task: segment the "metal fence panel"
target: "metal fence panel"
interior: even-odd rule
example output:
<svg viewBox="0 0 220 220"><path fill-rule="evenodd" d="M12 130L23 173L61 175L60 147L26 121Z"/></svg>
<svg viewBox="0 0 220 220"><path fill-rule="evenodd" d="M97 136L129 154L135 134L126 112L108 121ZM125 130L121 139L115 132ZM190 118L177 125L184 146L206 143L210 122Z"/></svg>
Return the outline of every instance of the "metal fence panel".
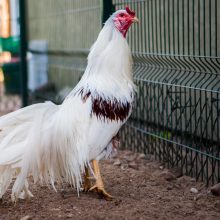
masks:
<svg viewBox="0 0 220 220"><path fill-rule="evenodd" d="M114 0L116 9L124 8L127 4L136 12L141 21L139 26L133 26L129 33L128 39L132 49L134 60L134 77L138 90L136 106L131 118L122 131L122 147L153 154L156 158L162 161L170 167L177 166L181 167L183 173L204 180L208 184L220 181L220 86L220 2L216 0L140 0L128 1Z"/></svg>

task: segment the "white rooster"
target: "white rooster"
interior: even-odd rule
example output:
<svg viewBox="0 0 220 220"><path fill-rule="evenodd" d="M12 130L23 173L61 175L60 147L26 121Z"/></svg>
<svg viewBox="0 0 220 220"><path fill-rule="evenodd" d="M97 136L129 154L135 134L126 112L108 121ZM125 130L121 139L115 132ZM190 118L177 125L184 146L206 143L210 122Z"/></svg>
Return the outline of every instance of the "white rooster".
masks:
<svg viewBox="0 0 220 220"><path fill-rule="evenodd" d="M138 21L133 12L127 6L125 10L118 10L108 19L91 49L88 58L88 65L82 78L73 91L69 94L61 105L56 105L50 102L32 105L11 113L0 118L0 198L5 194L13 179L15 177L11 196L13 201L22 198L33 197L28 188L28 177L33 175L34 183L38 182L50 185L55 189L54 183L68 182L72 185L79 191L82 181L81 174L84 174L84 188L86 191L91 190L95 190L106 198L111 198L104 188L100 173L98 161L109 154L113 147L114 137L128 118L131 113L135 90L132 78L132 60L131 53L125 38L128 30L132 23ZM89 173L89 167L96 180L95 185L91 187ZM92 161L93 169L89 166Z"/></svg>

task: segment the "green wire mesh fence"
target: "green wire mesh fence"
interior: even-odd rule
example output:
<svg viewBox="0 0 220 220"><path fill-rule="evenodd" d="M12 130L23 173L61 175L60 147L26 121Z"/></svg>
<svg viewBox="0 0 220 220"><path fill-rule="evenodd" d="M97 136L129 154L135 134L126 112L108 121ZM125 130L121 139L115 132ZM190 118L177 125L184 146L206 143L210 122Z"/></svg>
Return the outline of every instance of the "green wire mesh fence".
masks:
<svg viewBox="0 0 220 220"><path fill-rule="evenodd" d="M134 60L134 77L138 90L136 106L131 118L121 133L122 147L149 154L154 154L156 158L163 162L169 167L177 166L181 168L182 173L204 181L208 184L213 184L220 181L220 27L220 0L135 0L133 1L113 1L116 10L128 5L135 11L140 20L140 25L131 28L128 39L132 49Z"/></svg>

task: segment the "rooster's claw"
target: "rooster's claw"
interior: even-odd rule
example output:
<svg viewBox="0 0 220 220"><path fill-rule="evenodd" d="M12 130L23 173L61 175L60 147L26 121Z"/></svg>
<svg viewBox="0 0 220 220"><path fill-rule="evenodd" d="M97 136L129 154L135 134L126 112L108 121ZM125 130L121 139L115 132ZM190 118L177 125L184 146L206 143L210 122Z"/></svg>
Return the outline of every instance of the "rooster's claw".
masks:
<svg viewBox="0 0 220 220"><path fill-rule="evenodd" d="M99 187L98 185L95 185L89 189L90 193L92 191L98 192L97 193L105 199L108 200L112 200L113 198L113 196L112 196L108 193L106 191L103 187Z"/></svg>

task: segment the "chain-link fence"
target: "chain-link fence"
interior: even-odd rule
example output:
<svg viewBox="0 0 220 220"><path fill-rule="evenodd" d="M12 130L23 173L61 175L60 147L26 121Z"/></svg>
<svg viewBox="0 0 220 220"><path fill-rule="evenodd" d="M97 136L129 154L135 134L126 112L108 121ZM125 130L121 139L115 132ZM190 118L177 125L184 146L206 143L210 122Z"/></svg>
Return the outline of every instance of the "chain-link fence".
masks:
<svg viewBox="0 0 220 220"><path fill-rule="evenodd" d="M132 27L129 33L128 40L132 50L134 61L134 78L138 89L136 105L131 118L121 131L122 147L145 153L154 154L156 159L163 161L168 167L179 166L183 173L212 184L220 181L220 27L220 0L145 0L119 1L111 1L116 10L123 8L128 5L134 10L141 23ZM66 86L73 87L79 80L86 66L86 58L89 48L96 38L102 26L102 15L109 11L110 4L102 1L90 0L67 0L63 1L55 0L28 0L28 18L29 40L42 39L48 41L49 70L49 81L54 83L59 90Z"/></svg>

